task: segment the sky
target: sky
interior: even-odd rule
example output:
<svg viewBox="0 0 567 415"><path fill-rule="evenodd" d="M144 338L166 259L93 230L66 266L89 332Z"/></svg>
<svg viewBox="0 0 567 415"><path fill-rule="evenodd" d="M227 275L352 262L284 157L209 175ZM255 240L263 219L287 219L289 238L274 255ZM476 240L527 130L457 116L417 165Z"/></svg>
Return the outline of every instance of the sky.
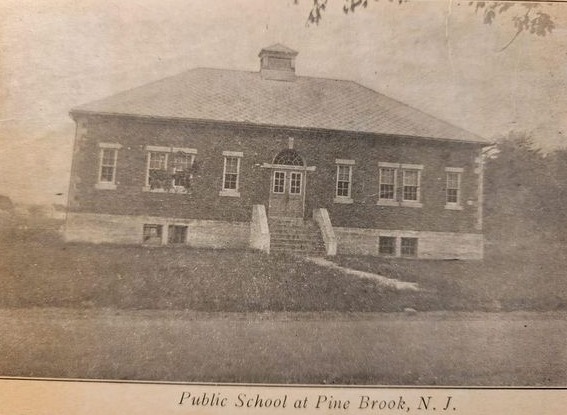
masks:
<svg viewBox="0 0 567 415"><path fill-rule="evenodd" d="M368 8L346 16L342 11L342 0L329 0L327 11L319 25L305 25L311 0L255 0L0 0L0 193L19 203L66 203L75 126L67 113L73 107L196 67L210 67L258 71L258 50L274 43L282 43L298 51L296 70L299 75L352 80L489 139L500 137L512 130L529 132L546 151L567 145L567 4L545 5L541 8L554 16L556 27L552 35L544 37L521 34L507 49L500 51L516 33L510 19L522 10L517 5L491 25L485 25L467 1L443 0L413 0L401 5L387 1L370 2Z"/></svg>

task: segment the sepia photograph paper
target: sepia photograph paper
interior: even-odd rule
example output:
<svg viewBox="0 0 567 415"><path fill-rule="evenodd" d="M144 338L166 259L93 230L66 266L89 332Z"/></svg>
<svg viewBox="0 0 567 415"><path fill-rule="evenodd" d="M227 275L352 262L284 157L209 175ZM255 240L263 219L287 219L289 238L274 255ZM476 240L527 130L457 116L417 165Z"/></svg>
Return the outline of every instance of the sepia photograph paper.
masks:
<svg viewBox="0 0 567 415"><path fill-rule="evenodd" d="M561 414L567 406L567 34L567 3L561 2L418 0L80 0L0 0L0 412L9 414L188 413L345 413Z"/></svg>

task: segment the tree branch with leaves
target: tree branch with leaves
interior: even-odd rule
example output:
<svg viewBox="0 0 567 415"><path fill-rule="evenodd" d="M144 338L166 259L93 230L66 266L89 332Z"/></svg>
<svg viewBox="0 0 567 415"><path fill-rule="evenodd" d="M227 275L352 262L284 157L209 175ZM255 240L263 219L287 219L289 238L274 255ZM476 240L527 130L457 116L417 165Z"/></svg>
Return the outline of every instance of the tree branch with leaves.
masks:
<svg viewBox="0 0 567 415"><path fill-rule="evenodd" d="M555 28L555 24L551 15L541 10L540 7L543 2L519 2L508 0L503 1L472 1L468 4L474 7L475 12L482 15L484 24L490 25L496 20L497 16L509 13L512 13L511 22L516 29L515 33L511 39L500 51L502 51L509 47L518 37L521 33L526 33L538 36L545 36L552 33ZM318 25L322 20L324 13L328 6L329 0L312 0L312 6L307 19L307 24L313 24ZM353 13L360 8L366 9L369 4L369 0L343 0L343 7L342 9L345 14ZM407 3L411 0L387 0L398 4ZM522 13L515 13L509 11L512 10L522 10ZM295 5L299 3L299 0L294 0ZM376 2L380 0L372 0Z"/></svg>

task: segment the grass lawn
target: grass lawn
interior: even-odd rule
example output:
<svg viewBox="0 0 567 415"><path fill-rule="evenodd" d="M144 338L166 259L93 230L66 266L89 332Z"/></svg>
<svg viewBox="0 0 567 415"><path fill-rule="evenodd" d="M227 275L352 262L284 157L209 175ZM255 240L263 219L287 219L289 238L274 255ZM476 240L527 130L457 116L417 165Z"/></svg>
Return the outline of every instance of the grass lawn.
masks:
<svg viewBox="0 0 567 415"><path fill-rule="evenodd" d="M0 307L47 307L184 310L241 312L276 311L399 311L411 307L421 311L442 310L567 310L567 280L564 275L565 256L560 247L523 252L488 249L485 261L425 261L388 259L372 257L338 257L333 260L341 265L402 280L418 282L422 290L418 292L402 291L386 288L374 281L345 275L340 271L322 267L288 255L267 255L250 251L243 251L80 244L64 244L53 231L20 230L0 240L0 276L2 283L0 294Z"/></svg>
<svg viewBox="0 0 567 415"><path fill-rule="evenodd" d="M59 307L82 308L148 309L214 311L395 311L412 305L422 293L397 291L385 288L370 280L358 279L285 255L266 255L253 251L201 249L81 244L65 244L51 232L21 232L8 243L1 244L0 276L2 283L0 294L0 308L13 307Z"/></svg>
<svg viewBox="0 0 567 415"><path fill-rule="evenodd" d="M54 231L20 230L0 237L0 351L0 371L2 375L226 382L323 383L449 385L564 385L567 361L564 344L567 295L562 246L541 245L541 251L489 247L485 261L428 261L339 256L333 259L337 264L419 284L421 291L388 289L374 280L355 277L290 256L241 251L78 244L64 244ZM423 313L379 313L383 311L400 311L407 307L415 308ZM518 309L550 312L482 313ZM474 310L461 313L453 310Z"/></svg>
<svg viewBox="0 0 567 415"><path fill-rule="evenodd" d="M373 272L406 281L416 282L422 287L435 293L433 299L436 303L432 304L427 296L418 297L414 307L419 310L432 310L443 309L447 310L510 311L522 310L539 311L567 310L567 251L564 245L534 241L528 245L519 245L514 247L488 242L485 247L485 258L481 261L454 261L432 260L388 259L377 257L337 257L334 261L340 265L363 271Z"/></svg>

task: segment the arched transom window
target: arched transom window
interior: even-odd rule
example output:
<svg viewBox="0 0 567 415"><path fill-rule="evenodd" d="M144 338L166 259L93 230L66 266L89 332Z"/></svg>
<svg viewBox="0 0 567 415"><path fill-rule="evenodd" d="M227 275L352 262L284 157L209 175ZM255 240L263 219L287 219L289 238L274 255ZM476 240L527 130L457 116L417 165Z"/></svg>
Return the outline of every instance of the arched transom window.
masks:
<svg viewBox="0 0 567 415"><path fill-rule="evenodd" d="M293 149L285 149L278 154L274 159L273 164L280 165L300 166L304 166L305 164L303 159L297 151Z"/></svg>

